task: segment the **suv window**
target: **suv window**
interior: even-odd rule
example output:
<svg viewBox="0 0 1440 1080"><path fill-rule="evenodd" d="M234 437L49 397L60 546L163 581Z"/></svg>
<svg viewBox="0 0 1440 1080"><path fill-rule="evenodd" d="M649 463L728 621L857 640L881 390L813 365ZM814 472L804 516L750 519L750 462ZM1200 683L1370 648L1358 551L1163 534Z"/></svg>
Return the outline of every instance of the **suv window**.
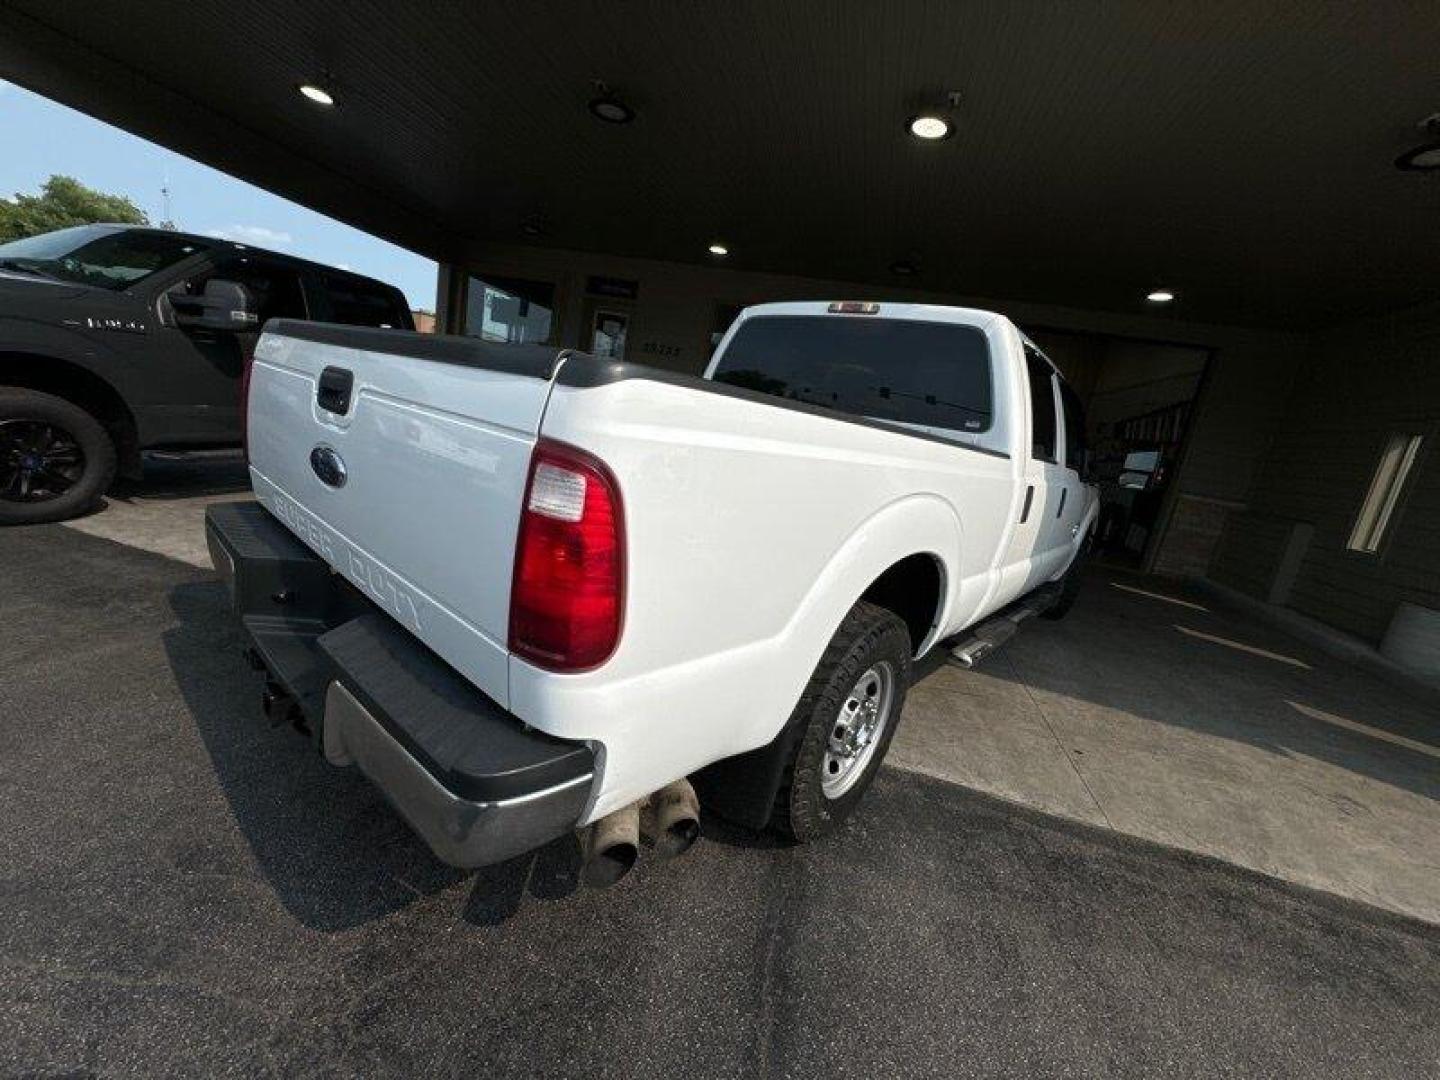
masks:
<svg viewBox="0 0 1440 1080"><path fill-rule="evenodd" d="M1078 396L1074 390L1063 378L1058 381L1065 426L1065 465L1078 472L1082 470L1084 458L1087 449L1084 412Z"/></svg>
<svg viewBox="0 0 1440 1080"><path fill-rule="evenodd" d="M869 418L922 427L941 433L979 434L991 426L992 396L989 348L983 332L974 327L952 323L869 318L862 316L774 316L752 317L739 327L712 374L715 381Z"/></svg>
<svg viewBox="0 0 1440 1080"><path fill-rule="evenodd" d="M190 295L203 295L206 282L213 278L235 281L245 286L252 294L260 328L271 318L309 319L299 271L286 264L256 256L246 256L226 261L209 271L183 282L170 291Z"/></svg>
<svg viewBox="0 0 1440 1080"><path fill-rule="evenodd" d="M16 269L28 270L58 279L116 291L124 289L205 249L205 245L186 237L159 232L98 229L94 227L76 227L14 241L0 246L0 263Z"/></svg>
<svg viewBox="0 0 1440 1080"><path fill-rule="evenodd" d="M394 290L364 279L333 274L323 274L321 281L329 306L328 318L333 322L366 327L408 329L411 324L408 314L408 308L401 305Z"/></svg>
<svg viewBox="0 0 1440 1080"><path fill-rule="evenodd" d="M1049 462L1056 462L1057 439L1054 388L1054 374L1051 365L1036 351L1027 345L1025 349L1026 364L1031 403L1032 433L1032 457Z"/></svg>

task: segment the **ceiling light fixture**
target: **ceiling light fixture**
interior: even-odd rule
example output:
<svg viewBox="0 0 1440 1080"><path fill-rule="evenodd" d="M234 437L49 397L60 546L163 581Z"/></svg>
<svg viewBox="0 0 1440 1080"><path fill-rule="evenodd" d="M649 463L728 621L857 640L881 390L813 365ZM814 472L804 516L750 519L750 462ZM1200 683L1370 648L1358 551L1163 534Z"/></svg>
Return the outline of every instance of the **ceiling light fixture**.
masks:
<svg viewBox="0 0 1440 1080"><path fill-rule="evenodd" d="M961 91L951 90L945 96L943 105L936 108L926 108L922 111L909 117L906 122L906 131L915 139L926 142L936 142L948 139L954 134L955 128L953 116L960 106L962 98Z"/></svg>
<svg viewBox="0 0 1440 1080"><path fill-rule="evenodd" d="M719 243L711 243L708 248L710 254L717 257L724 257L729 254L729 250L726 245Z"/></svg>
<svg viewBox="0 0 1440 1080"><path fill-rule="evenodd" d="M1152 303L1162 304L1172 302L1175 298L1175 294L1171 291L1167 289L1157 289L1147 293L1146 300Z"/></svg>
<svg viewBox="0 0 1440 1080"><path fill-rule="evenodd" d="M1394 167L1406 171L1431 171L1440 169L1440 112L1423 119L1418 126L1430 134L1433 140L1413 148L1395 159Z"/></svg>
<svg viewBox="0 0 1440 1080"><path fill-rule="evenodd" d="M940 141L950 138L954 132L954 125L949 118L936 114L921 114L910 118L906 124L907 131L915 138L927 142Z"/></svg>
<svg viewBox="0 0 1440 1080"><path fill-rule="evenodd" d="M334 105L335 101L333 94L328 90L320 85L309 83L298 85L298 92L312 102L323 106L330 107Z"/></svg>
<svg viewBox="0 0 1440 1080"><path fill-rule="evenodd" d="M635 112L615 95L603 81L596 81L593 85L594 97L588 102L588 108L593 116L605 123L618 125L629 124L635 117Z"/></svg>

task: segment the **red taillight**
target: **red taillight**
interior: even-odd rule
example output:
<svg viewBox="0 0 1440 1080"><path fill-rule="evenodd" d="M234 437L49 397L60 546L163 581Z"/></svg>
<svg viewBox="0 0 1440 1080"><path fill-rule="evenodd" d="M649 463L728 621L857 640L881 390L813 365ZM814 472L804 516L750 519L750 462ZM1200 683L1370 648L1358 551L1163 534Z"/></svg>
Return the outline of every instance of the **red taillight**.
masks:
<svg viewBox="0 0 1440 1080"><path fill-rule="evenodd" d="M618 485L607 467L591 455L567 445L542 439L533 452L519 527L510 606L509 645L511 651L544 668L557 671L579 671L597 667L610 656L619 640L624 604L624 538L622 506Z"/></svg>

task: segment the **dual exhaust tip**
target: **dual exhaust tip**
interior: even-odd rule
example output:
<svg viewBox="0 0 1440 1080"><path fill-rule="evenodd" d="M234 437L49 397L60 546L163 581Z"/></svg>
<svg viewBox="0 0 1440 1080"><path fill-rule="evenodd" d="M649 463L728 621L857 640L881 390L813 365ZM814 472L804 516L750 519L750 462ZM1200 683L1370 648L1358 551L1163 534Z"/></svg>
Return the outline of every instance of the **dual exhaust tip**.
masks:
<svg viewBox="0 0 1440 1080"><path fill-rule="evenodd" d="M580 835L582 858L581 878L590 887L603 888L614 884L632 870L639 858L641 834L651 839L656 853L662 857L674 857L687 851L700 836L699 798L689 780L682 777L644 799L626 806L582 829Z"/></svg>

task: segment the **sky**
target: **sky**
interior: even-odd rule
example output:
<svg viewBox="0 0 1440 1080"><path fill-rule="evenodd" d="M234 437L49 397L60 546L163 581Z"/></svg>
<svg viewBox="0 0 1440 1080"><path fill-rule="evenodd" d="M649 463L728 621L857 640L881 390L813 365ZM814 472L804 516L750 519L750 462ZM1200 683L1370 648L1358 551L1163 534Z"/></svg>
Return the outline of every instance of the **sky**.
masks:
<svg viewBox="0 0 1440 1080"><path fill-rule="evenodd" d="M12 198L15 193L34 194L52 174L69 175L88 186L107 193L127 196L156 223L166 219L162 187L171 189L169 217L184 231L226 238L295 255L358 272L398 286L405 292L413 309L435 310L436 263L33 93L0 80L0 133L5 147L0 156L0 198Z"/></svg>

